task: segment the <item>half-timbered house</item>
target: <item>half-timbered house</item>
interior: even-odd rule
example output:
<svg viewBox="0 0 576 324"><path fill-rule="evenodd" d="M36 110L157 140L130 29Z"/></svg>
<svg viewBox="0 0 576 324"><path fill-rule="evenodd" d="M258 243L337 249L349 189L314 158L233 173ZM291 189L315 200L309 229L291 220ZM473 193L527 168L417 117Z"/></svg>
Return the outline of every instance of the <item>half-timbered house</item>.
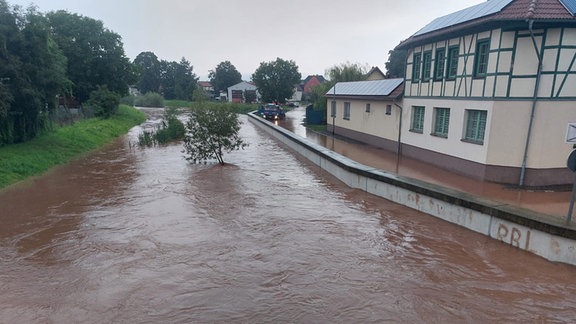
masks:
<svg viewBox="0 0 576 324"><path fill-rule="evenodd" d="M566 166L566 158L572 149L572 144L566 142L567 124L576 120L576 0L490 0L475 6L436 19L399 45L396 49L408 51L403 102L405 130L402 134L402 153L462 174L490 181L531 186L557 185L571 183L572 177Z"/></svg>

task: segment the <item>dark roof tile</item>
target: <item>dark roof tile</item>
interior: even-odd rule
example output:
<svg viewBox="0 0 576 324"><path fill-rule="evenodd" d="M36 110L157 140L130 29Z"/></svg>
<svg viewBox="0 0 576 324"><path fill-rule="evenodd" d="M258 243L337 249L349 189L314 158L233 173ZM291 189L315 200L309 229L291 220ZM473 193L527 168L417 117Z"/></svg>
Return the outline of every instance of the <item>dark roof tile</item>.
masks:
<svg viewBox="0 0 576 324"><path fill-rule="evenodd" d="M540 22L551 23L572 23L576 24L576 19L559 0L514 0L500 11L490 15L479 18L466 21L443 28L424 33L414 35L402 42L396 48L403 49L432 41L439 40L446 37L446 35L463 34L471 30L487 30L495 27L512 26L515 24L525 24L527 20L534 20L536 24Z"/></svg>

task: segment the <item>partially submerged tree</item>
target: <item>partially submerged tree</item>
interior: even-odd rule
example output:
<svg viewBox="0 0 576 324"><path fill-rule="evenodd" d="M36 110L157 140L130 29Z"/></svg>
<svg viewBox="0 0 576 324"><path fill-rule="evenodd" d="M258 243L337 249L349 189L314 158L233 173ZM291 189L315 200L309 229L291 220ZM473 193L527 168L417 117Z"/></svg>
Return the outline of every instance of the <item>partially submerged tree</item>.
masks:
<svg viewBox="0 0 576 324"><path fill-rule="evenodd" d="M247 145L242 138L238 137L241 123L238 119L236 112L228 108L219 108L196 107L191 110L190 118L186 124L187 133L184 139L184 148L187 155L186 160L196 163L212 159L217 159L220 164L224 165L223 154L231 152L235 150L244 149Z"/></svg>

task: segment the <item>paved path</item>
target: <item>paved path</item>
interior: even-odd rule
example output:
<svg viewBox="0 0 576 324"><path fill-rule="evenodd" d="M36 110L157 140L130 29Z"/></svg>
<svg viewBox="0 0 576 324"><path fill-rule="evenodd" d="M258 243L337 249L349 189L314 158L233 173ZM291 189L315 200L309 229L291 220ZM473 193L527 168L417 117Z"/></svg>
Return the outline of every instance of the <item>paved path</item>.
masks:
<svg viewBox="0 0 576 324"><path fill-rule="evenodd" d="M562 191L539 191L512 189L499 184L472 179L468 177L455 174L413 159L402 157L398 159L395 153L364 144L317 133L306 128L302 125L305 115L305 110L302 106L292 111L288 112L286 120L279 122L279 125L293 131L294 133L363 164L403 176L417 179L455 189L486 198L505 204L526 208L550 217L555 222L566 220L570 197L570 192ZM576 221L573 221L570 227L576 227Z"/></svg>

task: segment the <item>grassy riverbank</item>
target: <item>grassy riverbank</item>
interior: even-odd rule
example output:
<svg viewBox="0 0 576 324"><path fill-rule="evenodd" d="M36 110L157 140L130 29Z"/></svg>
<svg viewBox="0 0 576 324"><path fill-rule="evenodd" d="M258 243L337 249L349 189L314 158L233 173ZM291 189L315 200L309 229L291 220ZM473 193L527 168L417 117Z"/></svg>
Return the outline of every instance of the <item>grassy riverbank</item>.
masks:
<svg viewBox="0 0 576 324"><path fill-rule="evenodd" d="M70 126L57 128L29 142L1 147L0 148L0 189L31 176L42 174L54 166L65 163L78 156L109 143L114 139L126 133L130 128L143 122L146 118L143 113L128 106L121 105L118 114L108 119L94 118L80 121Z"/></svg>

